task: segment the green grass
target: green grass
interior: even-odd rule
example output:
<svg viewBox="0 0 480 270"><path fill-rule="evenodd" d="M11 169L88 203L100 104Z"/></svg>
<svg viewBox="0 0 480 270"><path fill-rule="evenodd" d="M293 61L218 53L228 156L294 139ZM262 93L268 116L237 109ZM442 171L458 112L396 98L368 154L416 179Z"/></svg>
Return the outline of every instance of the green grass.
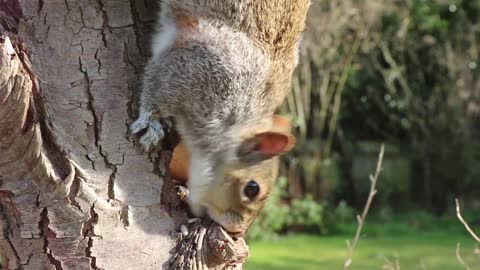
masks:
<svg viewBox="0 0 480 270"><path fill-rule="evenodd" d="M395 254L398 254L401 269L413 270L417 269L422 270L421 261L423 261L426 269L443 270L459 270L466 269L457 261L455 253L457 241L461 243L462 258L469 264L471 269L480 269L480 256L474 254L475 241L463 233L456 231L439 231L427 233L421 232L384 235L380 234L362 237L355 251L353 258L353 263L349 269L354 270L364 270L381 269L384 262L384 256L388 257L391 261L395 261ZM345 242L350 236L331 236L291 235L275 241L265 242L249 242L250 254L246 264L245 270L267 270L271 269L288 270L298 269L305 270L333 270L342 268L346 254L346 246Z"/></svg>

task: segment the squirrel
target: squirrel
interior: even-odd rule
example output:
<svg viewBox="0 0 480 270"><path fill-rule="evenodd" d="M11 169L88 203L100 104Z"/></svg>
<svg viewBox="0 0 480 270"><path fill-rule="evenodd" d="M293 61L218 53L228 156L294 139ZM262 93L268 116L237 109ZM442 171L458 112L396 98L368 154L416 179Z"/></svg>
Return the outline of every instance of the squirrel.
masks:
<svg viewBox="0 0 480 270"><path fill-rule="evenodd" d="M160 13L152 43L152 56L145 68L140 97L139 116L130 126L131 133L140 136L139 142L146 151L151 151L161 142L170 123L165 119L173 119L190 158L187 185L190 193L187 198L190 211L197 216L207 215L232 234L243 235L264 204L276 177L279 163L278 156L287 152L293 147L296 138L284 127L289 125L279 117L274 116L274 112L283 102L288 93L294 70L298 62L300 44L310 0L163 0L160 5Z"/></svg>
<svg viewBox="0 0 480 270"><path fill-rule="evenodd" d="M277 177L278 171L278 157L274 157L253 166L245 167L239 167L226 170L223 175L223 179L218 179L219 182L212 184L209 196L205 197L202 202L205 205L209 206L209 214L211 218L238 237L243 235L248 229L263 208L270 191ZM181 140L174 148L168 168L171 177L181 184L188 183L189 173L190 154ZM276 129L275 132L284 133L288 136L290 128L289 122L284 117L275 115L273 119L274 125ZM189 198L190 191L178 185L179 189L178 195L182 201ZM292 139L291 144L295 143Z"/></svg>

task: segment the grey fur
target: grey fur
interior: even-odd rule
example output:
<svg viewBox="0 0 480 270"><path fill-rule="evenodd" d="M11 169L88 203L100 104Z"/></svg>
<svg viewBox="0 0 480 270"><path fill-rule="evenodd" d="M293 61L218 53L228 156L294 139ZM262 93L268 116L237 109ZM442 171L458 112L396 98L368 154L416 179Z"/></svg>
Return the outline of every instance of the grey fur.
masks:
<svg viewBox="0 0 480 270"><path fill-rule="evenodd" d="M259 165L245 163L236 155L241 144L256 134L271 130L273 112L283 102L288 90L293 70L297 61L299 35L303 31L306 12L309 4L309 0L279 0L279 2L243 0L239 1L201 0L164 0L162 4L162 12L153 43L153 57L145 67L140 104L139 118L131 125L132 134L146 130L139 140L146 150L151 150L164 138L164 131L159 118L173 117L178 130L192 156L191 175L189 185L192 194L191 205L194 211L203 197L208 195L209 185L219 185L226 174L226 168L242 168ZM178 14L187 16L185 29L179 28ZM270 171L278 166L278 159L263 164L272 164L265 170ZM272 182L274 177L270 172L267 177Z"/></svg>

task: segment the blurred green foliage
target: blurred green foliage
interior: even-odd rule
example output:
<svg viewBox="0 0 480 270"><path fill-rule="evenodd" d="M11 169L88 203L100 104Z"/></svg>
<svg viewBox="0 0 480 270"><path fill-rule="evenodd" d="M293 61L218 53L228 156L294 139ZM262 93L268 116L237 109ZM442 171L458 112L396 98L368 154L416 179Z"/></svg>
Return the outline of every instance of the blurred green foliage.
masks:
<svg viewBox="0 0 480 270"><path fill-rule="evenodd" d="M288 196L285 191L286 182L286 178L280 178L268 201L264 209L258 217L250 229L248 235L248 239L253 240L259 240L272 239L276 238L279 234L287 232L306 232L320 234L324 234L328 233L333 224L328 222L333 220L333 216L329 214L332 211L326 211L326 204L316 202L309 196L294 199L286 203L286 196Z"/></svg>
<svg viewBox="0 0 480 270"><path fill-rule="evenodd" d="M309 24L302 50L303 57L296 74L292 91L282 111L294 120L299 143L287 159L285 173L288 177L288 205L292 206L295 199L310 196L296 206L309 212L334 211L327 205L336 205L344 199L349 206L362 207L368 192L368 173L373 172L380 143L385 141L388 146L379 183L378 204L373 205L382 214L419 207L439 214L446 213L453 205L453 197L460 196L471 208L478 204L478 191L480 187L480 91L480 1L455 0L353 1L326 0L314 2L310 13ZM317 209L312 206L313 202L321 202Z"/></svg>
<svg viewBox="0 0 480 270"><path fill-rule="evenodd" d="M257 218L251 227L247 235L249 241L267 240L274 241L287 234L298 233L307 233L319 235L354 235L358 225L356 216L361 210L356 210L349 206L346 201L341 201L335 205L329 201L316 202L310 196L300 199L287 200L289 196L286 190L287 183L285 178L280 178L277 183L264 209ZM465 228L458 220L455 213L455 209L451 209L443 215L437 216L426 210L416 208L400 212L394 211L388 203L383 203L375 197L374 202L380 206L369 212L366 224L362 231L362 236L387 237L393 235L414 235L418 233L443 233L448 232L458 234L466 234ZM467 209L461 210L466 221L473 226L479 225L480 209Z"/></svg>
<svg viewBox="0 0 480 270"><path fill-rule="evenodd" d="M271 194L269 199L266 204L264 209L257 218L249 230L247 236L249 240L272 240L278 238L279 235L287 233L304 232L324 235L338 232L344 226L348 226L354 222L354 218L353 209L348 206L345 201L340 202L337 207L333 208L326 202L317 202L310 196L288 200L288 194L286 191L287 182L285 178L280 178Z"/></svg>
<svg viewBox="0 0 480 270"><path fill-rule="evenodd" d="M290 227L292 231L293 230L312 232L320 233L324 233L328 231L325 222L325 204L320 204L314 201L311 196L307 195L305 198L295 199L291 202L290 207L290 212L288 216L286 225Z"/></svg>
<svg viewBox="0 0 480 270"><path fill-rule="evenodd" d="M342 109L340 119L347 137L352 140L359 136L358 124L363 117L368 119L360 134L372 140L386 140L403 148L405 155L412 160L413 172L409 177L411 190L407 193L407 199L439 213L444 212L452 202L455 195L469 196L473 195L472 190L480 189L480 176L477 164L480 160L478 132L478 113L476 109L480 103L480 80L477 66L479 49L476 41L480 36L478 17L471 18L466 11L471 8L470 1L454 1L417 0L406 2L407 6L398 5L393 9L385 10L381 15L381 26L371 29L377 37L375 46L371 46L359 52L357 60L361 66L349 80ZM395 185L389 185L393 189Z"/></svg>

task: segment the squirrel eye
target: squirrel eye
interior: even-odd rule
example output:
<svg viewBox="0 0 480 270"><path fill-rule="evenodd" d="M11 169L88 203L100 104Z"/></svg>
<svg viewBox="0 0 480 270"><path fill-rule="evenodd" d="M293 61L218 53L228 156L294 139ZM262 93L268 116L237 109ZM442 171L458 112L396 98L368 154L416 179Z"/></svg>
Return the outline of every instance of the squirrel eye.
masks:
<svg viewBox="0 0 480 270"><path fill-rule="evenodd" d="M250 199L251 200L252 200L259 194L260 188L259 184L255 181L254 180L250 180L246 185L244 189L244 195Z"/></svg>

